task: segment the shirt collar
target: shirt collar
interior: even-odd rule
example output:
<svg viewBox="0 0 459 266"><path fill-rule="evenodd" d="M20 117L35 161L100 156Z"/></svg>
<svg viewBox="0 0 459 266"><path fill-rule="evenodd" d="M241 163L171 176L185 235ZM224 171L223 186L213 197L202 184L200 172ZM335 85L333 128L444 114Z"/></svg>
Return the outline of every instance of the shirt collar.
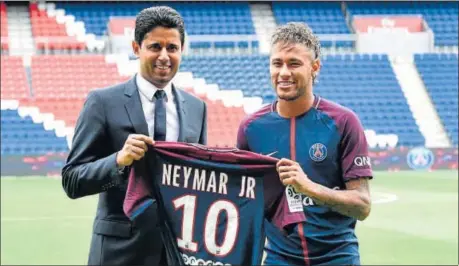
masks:
<svg viewBox="0 0 459 266"><path fill-rule="evenodd" d="M156 91L160 89L158 88L147 80L140 74L140 73L136 75L136 81L139 91L150 101L154 101L154 96L156 92ZM173 98L172 93L172 84L170 81L163 89L166 94L168 100Z"/></svg>

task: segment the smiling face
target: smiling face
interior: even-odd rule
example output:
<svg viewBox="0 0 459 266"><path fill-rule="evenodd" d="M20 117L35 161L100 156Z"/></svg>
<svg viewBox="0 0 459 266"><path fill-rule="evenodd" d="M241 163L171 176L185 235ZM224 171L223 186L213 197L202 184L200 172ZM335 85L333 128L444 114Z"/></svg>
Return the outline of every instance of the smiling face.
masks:
<svg viewBox="0 0 459 266"><path fill-rule="evenodd" d="M158 88L163 88L170 82L177 72L180 65L182 53L181 36L178 30L174 28L168 28L160 26L154 28L146 34L140 45L134 40L132 44L134 52L139 58L140 62L140 74L146 79Z"/></svg>
<svg viewBox="0 0 459 266"><path fill-rule="evenodd" d="M306 94L307 91L312 90L313 76L320 66L319 60L313 60L313 55L310 49L304 45L299 43L291 43L279 42L273 45L270 58L270 72L272 85L279 99L287 101L293 101Z"/></svg>

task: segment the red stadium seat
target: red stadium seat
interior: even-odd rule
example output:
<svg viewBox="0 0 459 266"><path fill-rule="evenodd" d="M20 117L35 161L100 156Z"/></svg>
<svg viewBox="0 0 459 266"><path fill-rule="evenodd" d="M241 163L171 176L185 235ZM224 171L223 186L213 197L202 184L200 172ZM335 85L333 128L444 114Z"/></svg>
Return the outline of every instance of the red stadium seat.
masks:
<svg viewBox="0 0 459 266"><path fill-rule="evenodd" d="M46 112L53 113L57 119L66 121L67 126L74 126L77 118L88 92L91 90L108 86L130 78L119 76L116 65L112 64L106 64L104 55L81 55L77 56L67 55L41 55L39 56L33 56L31 65L32 73L32 84L34 91L35 98L33 103L26 104L39 106L41 112Z"/></svg>
<svg viewBox="0 0 459 266"><path fill-rule="evenodd" d="M0 27L1 36L0 34L1 40L1 50L7 50L9 49L8 38L8 29L7 12L7 8L5 3L4 2L0 2L0 21L1 29Z"/></svg>
<svg viewBox="0 0 459 266"><path fill-rule="evenodd" d="M36 40L35 42L37 49L41 49L60 50L64 49L79 50L84 50L86 47L85 43L77 41L76 37L68 36L66 29L64 24L57 23L56 19L48 17L46 10L39 10L37 3L31 3L29 7L30 14L31 18L32 30L32 35L35 37L48 37L53 38L60 37L58 39L47 41Z"/></svg>
<svg viewBox="0 0 459 266"><path fill-rule="evenodd" d="M1 92L1 99L24 99L29 97L29 87L27 83L26 74L22 61L21 57L13 56L3 56L2 54L1 59L0 68L2 72L0 76Z"/></svg>

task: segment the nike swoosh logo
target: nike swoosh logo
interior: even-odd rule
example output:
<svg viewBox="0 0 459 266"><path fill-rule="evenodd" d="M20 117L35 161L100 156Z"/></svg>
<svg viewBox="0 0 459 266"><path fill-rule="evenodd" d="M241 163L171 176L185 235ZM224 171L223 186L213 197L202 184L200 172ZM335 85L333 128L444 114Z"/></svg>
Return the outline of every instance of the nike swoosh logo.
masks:
<svg viewBox="0 0 459 266"><path fill-rule="evenodd" d="M274 151L274 152L264 155L266 156L271 156L277 153L279 151Z"/></svg>

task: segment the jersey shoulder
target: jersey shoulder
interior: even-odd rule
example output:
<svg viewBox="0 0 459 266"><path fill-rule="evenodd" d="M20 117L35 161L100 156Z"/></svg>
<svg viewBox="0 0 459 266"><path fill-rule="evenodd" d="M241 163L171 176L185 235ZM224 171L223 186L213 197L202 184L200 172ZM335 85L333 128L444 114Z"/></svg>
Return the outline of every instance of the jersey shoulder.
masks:
<svg viewBox="0 0 459 266"><path fill-rule="evenodd" d="M241 122L239 127L246 128L252 123L263 117L272 112L272 103L269 103L259 108L259 109L252 113L245 116Z"/></svg>
<svg viewBox="0 0 459 266"><path fill-rule="evenodd" d="M333 101L326 99L321 97L317 104L317 108L318 112L326 116L334 121L337 127L341 133L350 126L357 126L361 127L361 123L359 118L357 114L351 109Z"/></svg>

